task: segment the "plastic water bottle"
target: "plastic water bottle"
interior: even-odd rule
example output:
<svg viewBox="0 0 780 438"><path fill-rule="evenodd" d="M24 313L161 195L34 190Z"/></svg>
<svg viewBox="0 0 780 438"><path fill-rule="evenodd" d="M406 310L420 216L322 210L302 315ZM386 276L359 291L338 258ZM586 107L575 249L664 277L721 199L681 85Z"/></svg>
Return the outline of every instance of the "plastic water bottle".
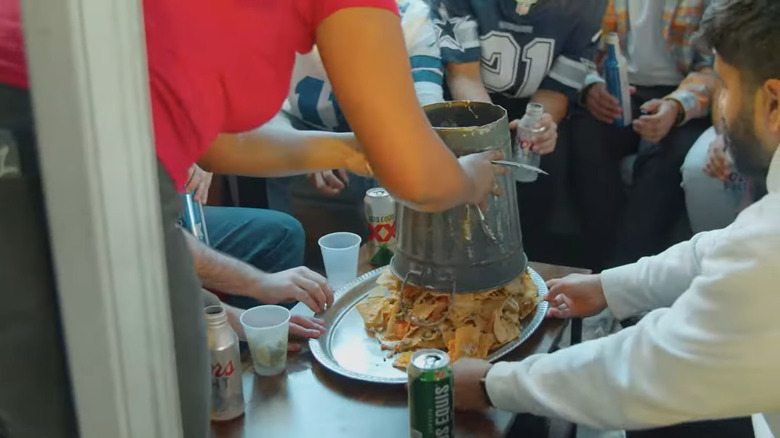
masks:
<svg viewBox="0 0 780 438"><path fill-rule="evenodd" d="M544 107L540 104L531 102L527 106L526 113L516 126L516 142L513 159L519 163L530 165L536 167L540 166L541 156L534 150L533 135L542 131L535 127L541 122L544 112ZM530 170L518 168L514 170L514 176L517 182L532 182L536 180L538 176L536 172Z"/></svg>
<svg viewBox="0 0 780 438"><path fill-rule="evenodd" d="M625 127L632 123L632 117L631 98L629 87L627 63L621 53L618 34L613 32L608 35L606 39L608 51L604 66L606 85L608 92L616 98L620 103L623 113L621 117L615 120L615 125L621 127Z"/></svg>

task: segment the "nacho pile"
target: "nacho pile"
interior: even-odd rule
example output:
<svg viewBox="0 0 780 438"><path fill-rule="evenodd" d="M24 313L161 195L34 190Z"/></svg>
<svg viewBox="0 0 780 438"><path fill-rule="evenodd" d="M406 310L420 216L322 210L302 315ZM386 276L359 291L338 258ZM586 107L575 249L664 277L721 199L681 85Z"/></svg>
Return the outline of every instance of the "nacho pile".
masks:
<svg viewBox="0 0 780 438"><path fill-rule="evenodd" d="M486 358L490 352L517 338L521 332L521 320L534 311L539 300L537 296L538 292L529 274L525 272L509 284L499 289L471 294L456 294L452 304L450 294L436 292L409 285L401 291L401 282L387 268L377 280L378 288L356 306L370 335L374 336L391 357L396 356L393 366L405 370L413 352L426 348L434 348L447 351L452 361L465 357ZM437 325L429 326L420 323L440 321ZM450 306L449 313L441 320Z"/></svg>

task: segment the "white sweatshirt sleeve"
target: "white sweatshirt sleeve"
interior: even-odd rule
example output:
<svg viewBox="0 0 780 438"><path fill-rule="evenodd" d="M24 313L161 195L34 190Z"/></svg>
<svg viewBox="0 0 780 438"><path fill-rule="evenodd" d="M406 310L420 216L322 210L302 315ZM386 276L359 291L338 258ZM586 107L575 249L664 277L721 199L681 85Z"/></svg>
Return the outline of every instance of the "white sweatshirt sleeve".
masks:
<svg viewBox="0 0 780 438"><path fill-rule="evenodd" d="M698 234L688 241L677 244L657 256L642 258L636 263L604 271L601 275L602 286L610 311L619 319L624 319L652 309L670 306L688 287L701 270L701 254L707 251L717 241L722 229Z"/></svg>
<svg viewBox="0 0 780 438"><path fill-rule="evenodd" d="M535 355L521 362L496 364L488 374L486 384L489 397L497 408L555 417L604 429L639 429L696 420L737 416L775 410L780 404L780 325L777 321L780 298L777 287L780 282L780 233L758 238L746 238L717 233L722 240L702 259L692 256L708 236L699 236L694 243L676 247L665 255L639 263L630 287L646 297L637 307L649 307L650 303L675 302L671 307L653 311L635 326L608 337L586 342L548 355ZM686 283L690 284L684 294L660 289L660 298L653 298L651 288ZM700 274L691 282L692 272L701 270ZM664 282L664 274L673 281ZM694 260L702 260L699 267Z"/></svg>

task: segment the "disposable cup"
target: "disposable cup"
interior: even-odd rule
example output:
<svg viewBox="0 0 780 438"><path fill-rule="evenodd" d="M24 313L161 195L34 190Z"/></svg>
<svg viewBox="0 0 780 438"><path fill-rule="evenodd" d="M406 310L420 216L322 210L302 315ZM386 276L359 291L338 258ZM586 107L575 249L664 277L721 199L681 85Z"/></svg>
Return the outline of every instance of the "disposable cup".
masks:
<svg viewBox="0 0 780 438"><path fill-rule="evenodd" d="M337 232L321 237L319 241L329 286L335 290L354 280L357 276L359 250L361 242L361 237L355 234L346 232Z"/></svg>
<svg viewBox="0 0 780 438"><path fill-rule="evenodd" d="M271 305L263 305L246 310L240 317L240 321L244 329L251 354L254 370L258 375L265 376L277 375L283 373L286 367L288 343L288 335L290 316L289 310L281 306Z"/></svg>

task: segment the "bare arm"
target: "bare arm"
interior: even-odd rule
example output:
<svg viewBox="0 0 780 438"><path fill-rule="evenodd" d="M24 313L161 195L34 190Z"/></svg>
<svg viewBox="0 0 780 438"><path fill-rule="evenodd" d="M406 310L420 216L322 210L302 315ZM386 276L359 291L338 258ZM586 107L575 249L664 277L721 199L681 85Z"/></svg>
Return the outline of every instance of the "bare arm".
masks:
<svg viewBox="0 0 780 438"><path fill-rule="evenodd" d="M198 163L209 172L270 177L292 175L336 168L345 168L360 175L370 175L370 170L354 136L350 134L315 131L299 131L282 123L270 122L264 126L249 132L238 134L223 134L218 137Z"/></svg>
<svg viewBox="0 0 780 438"><path fill-rule="evenodd" d="M488 94L484 86L481 76L481 67L479 62L472 62L468 63L449 63L446 65L447 75L447 83L454 100L465 100L491 103L491 99Z"/></svg>
<svg viewBox="0 0 780 438"><path fill-rule="evenodd" d="M316 312L323 310L325 306L332 303L333 293L324 277L304 267L298 267L275 273L266 273L244 262L217 251L202 243L186 231L182 230L195 263L196 272L204 287L233 295L247 296L265 304L300 301Z"/></svg>
<svg viewBox="0 0 780 438"><path fill-rule="evenodd" d="M341 108L361 145L374 172L385 188L397 198L424 210L442 210L468 202L476 202L475 189L453 154L444 145L432 129L418 103L410 70L410 65L398 17L389 11L370 8L347 8L334 13L321 23L317 32L317 45Z"/></svg>
<svg viewBox="0 0 780 438"><path fill-rule="evenodd" d="M206 288L230 294L251 297L255 297L254 290L261 279L262 272L247 264L213 249L204 244L187 232L182 230L191 254L193 256L196 272L202 284Z"/></svg>
<svg viewBox="0 0 780 438"><path fill-rule="evenodd" d="M569 102L567 97L563 94L559 92L550 90L538 90L531 98L532 101L543 105L546 113L550 114L553 120L557 124L559 124L567 114Z"/></svg>

